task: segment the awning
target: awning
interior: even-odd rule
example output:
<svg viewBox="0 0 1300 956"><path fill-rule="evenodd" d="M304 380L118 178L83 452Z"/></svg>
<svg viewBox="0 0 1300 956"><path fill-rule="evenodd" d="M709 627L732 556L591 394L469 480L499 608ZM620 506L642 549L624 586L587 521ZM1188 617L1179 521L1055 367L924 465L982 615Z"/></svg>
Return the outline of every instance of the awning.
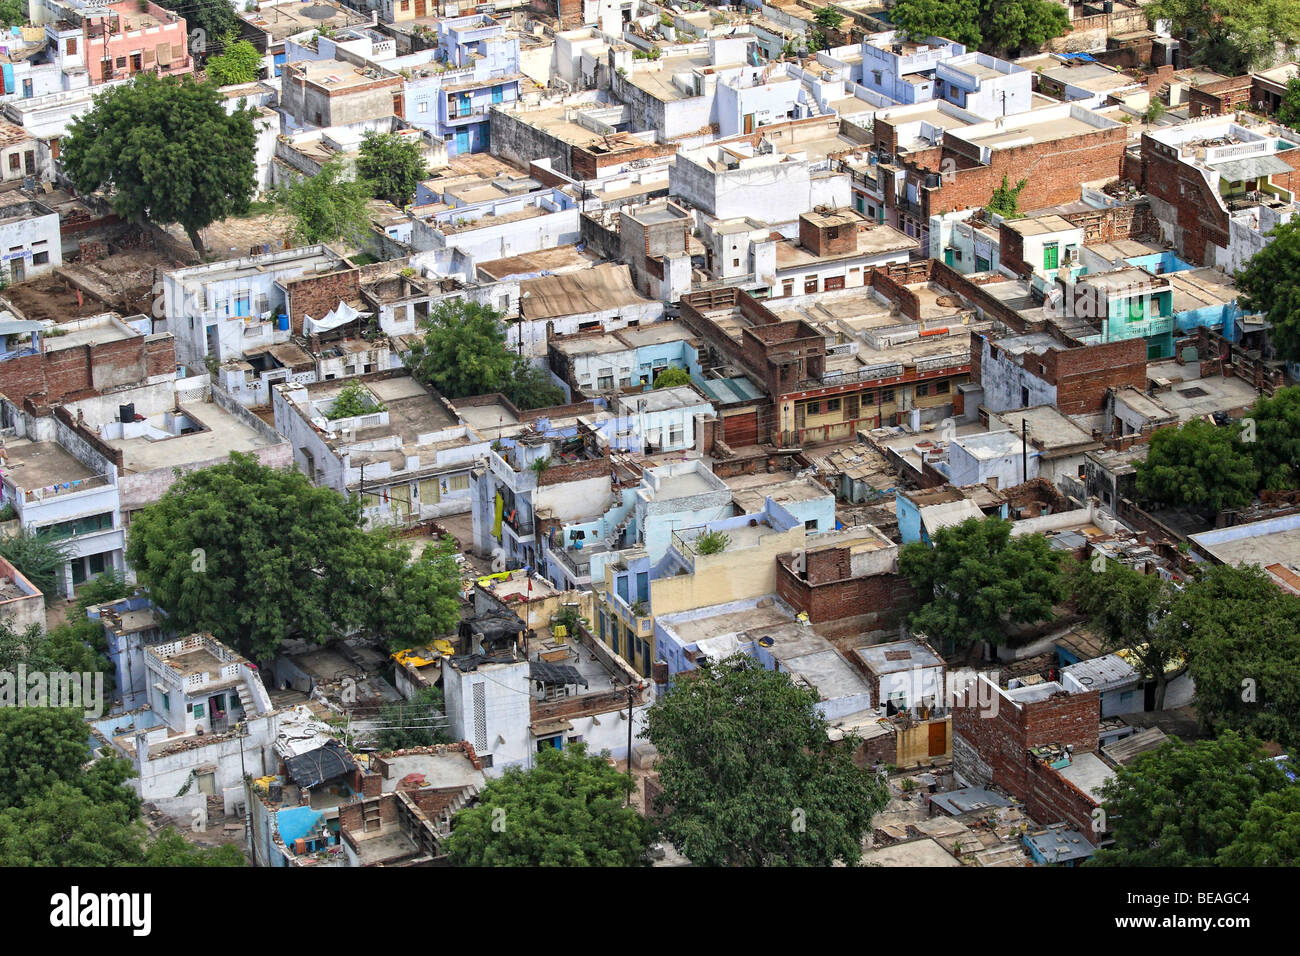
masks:
<svg viewBox="0 0 1300 956"><path fill-rule="evenodd" d="M1293 172L1292 167L1286 162L1274 155L1267 154L1259 156L1227 161L1208 165L1229 182L1238 182L1257 179L1259 177Z"/></svg>
<svg viewBox="0 0 1300 956"><path fill-rule="evenodd" d="M304 319L304 334L310 334L328 331L346 324L356 319L362 313L347 303L341 301L336 308L321 319L316 320L307 315Z"/></svg>
<svg viewBox="0 0 1300 956"><path fill-rule="evenodd" d="M299 755L285 759L285 765L290 778L301 788L310 788L357 770L357 765L349 752L337 740L330 740L323 746Z"/></svg>
<svg viewBox="0 0 1300 956"><path fill-rule="evenodd" d="M560 664L543 661L530 661L530 680L559 685L581 685L588 688L589 683L574 666L566 664Z"/></svg>

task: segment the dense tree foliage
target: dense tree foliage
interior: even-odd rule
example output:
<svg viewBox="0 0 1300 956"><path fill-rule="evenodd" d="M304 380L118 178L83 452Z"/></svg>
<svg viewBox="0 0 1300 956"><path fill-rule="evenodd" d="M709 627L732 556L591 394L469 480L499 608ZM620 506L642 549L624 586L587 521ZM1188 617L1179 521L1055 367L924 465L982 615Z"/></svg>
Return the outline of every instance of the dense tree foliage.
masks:
<svg viewBox="0 0 1300 956"><path fill-rule="evenodd" d="M1193 419L1175 428L1162 428L1152 435L1146 460L1135 462L1137 492L1146 499L1161 505L1184 506L1212 513L1248 504L1255 496L1259 475L1237 429L1216 426L1200 419Z"/></svg>
<svg viewBox="0 0 1300 956"><path fill-rule="evenodd" d="M691 384L691 376L686 370L676 367L667 367L654 378L653 385L655 389L678 387Z"/></svg>
<svg viewBox="0 0 1300 956"><path fill-rule="evenodd" d="M27 0L0 0L0 23L7 27L29 23L27 13Z"/></svg>
<svg viewBox="0 0 1300 956"><path fill-rule="evenodd" d="M1270 341L1278 356L1289 361L1300 361L1300 218L1294 218L1272 229L1268 236L1270 241L1248 261L1245 268L1236 274L1240 307L1248 313L1262 313L1271 325Z"/></svg>
<svg viewBox="0 0 1300 956"><path fill-rule="evenodd" d="M244 865L243 854L234 846L211 850L187 846L178 834L150 842L140 814L141 801L125 783L132 775L130 764L118 758L103 758L84 768L90 758L87 727L78 712L58 709L0 708L0 788L0 866Z"/></svg>
<svg viewBox="0 0 1300 956"><path fill-rule="evenodd" d="M917 541L905 546L899 556L899 570L915 588L922 605L909 619L911 627L933 639L962 647L984 642L994 645L1005 643L1007 624L1033 624L1053 619L1053 606L1066 596L1061 558L1042 535L1011 536L1012 523L995 517L970 518L957 525L940 528L933 536L932 545Z"/></svg>
<svg viewBox="0 0 1300 956"><path fill-rule="evenodd" d="M638 813L625 805L632 784L626 774L619 773L604 756L586 754L585 745L578 743L559 751L548 747L539 752L533 769L511 768L481 791L477 805L459 811L452 819L452 832L445 845L452 864L467 866L629 866L639 863L648 843L648 825Z"/></svg>
<svg viewBox="0 0 1300 956"><path fill-rule="evenodd" d="M1175 739L1119 768L1103 789L1103 810L1115 845L1101 850L1088 863L1093 866L1213 866L1221 853L1237 839L1250 812L1262 796L1293 788L1275 762L1264 755L1257 742L1228 731L1218 738L1187 745Z"/></svg>
<svg viewBox="0 0 1300 956"><path fill-rule="evenodd" d="M205 73L220 86L238 85L252 83L260 77L262 66L262 55L250 41L240 39L232 32L222 37L220 45L221 53L209 58L205 65Z"/></svg>
<svg viewBox="0 0 1300 956"><path fill-rule="evenodd" d="M1077 607L1090 618L1091 624L1103 638L1107 653L1127 648L1131 659L1144 678L1156 681L1154 708L1163 711L1170 671L1185 655L1186 640L1181 631L1165 622L1165 615L1176 594L1175 589L1157 574L1144 574L1116 561L1095 558L1077 566L1071 576L1070 585Z"/></svg>
<svg viewBox="0 0 1300 956"><path fill-rule="evenodd" d="M1023 50L1039 50L1047 41L1065 33L1069 27L1069 18L1063 6L1048 0L906 0L897 0L891 11L892 22L906 35L919 41L934 36L959 42L968 48L1014 55Z"/></svg>
<svg viewBox="0 0 1300 956"><path fill-rule="evenodd" d="M423 156L422 144L418 138L390 133L382 134L367 130L360 146L360 154L356 162L358 178L367 182L373 194L400 207L404 206L414 199L418 184L429 175Z"/></svg>
<svg viewBox="0 0 1300 956"><path fill-rule="evenodd" d="M481 303L465 300L439 302L424 325L424 336L406 356L406 363L415 377L451 399L494 392L502 392L521 409L536 408L563 402L563 393L545 374L507 346L504 326L500 314Z"/></svg>
<svg viewBox="0 0 1300 956"><path fill-rule="evenodd" d="M239 33L239 22L233 5L227 0L157 0L160 6L176 13L184 19L191 38L189 45L190 52L200 60L209 55L220 53L222 38Z"/></svg>
<svg viewBox="0 0 1300 956"><path fill-rule="evenodd" d="M230 462L189 473L134 518L128 537L127 558L156 603L168 611L171 625L180 632L204 630L258 661L272 656L283 638L294 637L320 642L361 629L380 635L397 634L403 643L451 629L458 614L447 598L446 566L433 555L426 561L409 562L409 549L394 543L386 533L363 531L360 501L314 485L302 472L263 467L253 457L233 453Z"/></svg>
<svg viewBox="0 0 1300 956"><path fill-rule="evenodd" d="M1196 714L1204 725L1215 730L1226 728L1291 747L1300 742L1300 597L1281 591L1266 573L1251 565L1211 567L1172 602L1162 626L1186 640L1190 674L1195 683Z"/></svg>
<svg viewBox="0 0 1300 956"><path fill-rule="evenodd" d="M46 533L41 533L27 529L19 529L16 533L0 536L0 555L24 575L33 586L52 599L62 591L64 583L64 570L68 557L67 541L57 539Z"/></svg>
<svg viewBox="0 0 1300 956"><path fill-rule="evenodd" d="M254 110L243 106L229 112L214 82L200 82L191 77L161 77L151 72L141 72L128 83L98 93L91 111L73 119L60 149L63 169L82 193L105 190L115 211L125 220L181 224L199 254L205 253L200 230L213 222L246 212L255 190L255 153Z"/></svg>
<svg viewBox="0 0 1300 956"><path fill-rule="evenodd" d="M339 157L331 157L314 176L299 178L275 191L275 200L293 217L292 238L298 243L308 245L333 242L340 240L354 246L363 246L372 226L367 205L371 196L365 183L346 178L343 162Z"/></svg>
<svg viewBox="0 0 1300 956"><path fill-rule="evenodd" d="M1300 487L1300 385L1280 389L1271 397L1261 397L1243 421L1242 438L1259 474L1262 487L1269 489L1288 489Z"/></svg>
<svg viewBox="0 0 1300 956"><path fill-rule="evenodd" d="M1146 8L1148 21L1167 20L1172 22L1174 36L1187 36L1191 43L1193 62L1204 65L1227 76L1238 76L1273 64L1278 43L1294 44L1300 41L1300 7L1291 0L1158 0Z"/></svg>
<svg viewBox="0 0 1300 956"><path fill-rule="evenodd" d="M838 861L853 865L860 861L862 839L888 798L874 774L853 764L853 741L837 746L828 742L826 721L817 710L817 693L795 685L785 673L767 670L751 658L738 655L676 679L672 691L649 710L647 736L658 750L663 833L695 864L707 866L828 866Z"/></svg>
<svg viewBox="0 0 1300 956"><path fill-rule="evenodd" d="M1267 793L1255 800L1231 843L1219 851L1217 859L1221 866L1300 866L1300 787L1293 785Z"/></svg>
<svg viewBox="0 0 1300 956"><path fill-rule="evenodd" d="M1290 128L1300 127L1300 76L1293 76L1288 81L1281 99L1276 115L1278 122Z"/></svg>

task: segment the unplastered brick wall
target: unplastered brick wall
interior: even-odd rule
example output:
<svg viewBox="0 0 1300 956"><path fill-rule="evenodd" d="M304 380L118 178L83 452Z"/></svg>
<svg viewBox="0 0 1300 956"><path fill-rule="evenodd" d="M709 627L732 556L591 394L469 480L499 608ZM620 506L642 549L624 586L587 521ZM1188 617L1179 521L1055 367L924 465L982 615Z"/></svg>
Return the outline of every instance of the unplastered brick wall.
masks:
<svg viewBox="0 0 1300 956"><path fill-rule="evenodd" d="M286 301L291 329L296 334L302 334L304 316L320 319L338 306L341 301L350 301L360 297L360 271L353 268L325 274L301 277L285 282Z"/></svg>
<svg viewBox="0 0 1300 956"><path fill-rule="evenodd" d="M1075 829L1087 834L1092 832L1094 810L1100 805L1097 801L1044 762L1032 758L1028 766L1028 792L1025 797L1026 804L1025 808L1031 818L1042 823L1066 822Z"/></svg>
<svg viewBox="0 0 1300 956"><path fill-rule="evenodd" d="M391 771L385 758L398 756L421 755L442 755L450 753L460 753L468 758L476 770L482 770L482 765L472 744L467 741L462 741L449 744L443 744L392 751L384 754L375 754L371 756L371 765L374 771L387 779Z"/></svg>
<svg viewBox="0 0 1300 956"><path fill-rule="evenodd" d="M1107 389L1127 385L1145 391L1147 371L1146 340L1140 337L1111 343L1045 352L1038 360L1045 368L1044 379L1057 387L1057 410L1066 415L1102 412ZM1027 357L1025 361L1033 361L1033 357Z"/></svg>
<svg viewBox="0 0 1300 956"><path fill-rule="evenodd" d="M814 624L851 618L863 618L865 630L882 630L894 626L915 603L915 593L905 578L895 574L879 574L852 578L848 572L848 549L830 549L807 554L805 559L810 581L793 571L791 554L777 557L777 594L792 606L808 614Z"/></svg>
<svg viewBox="0 0 1300 956"><path fill-rule="evenodd" d="M1100 695L1096 690L1077 694L1062 694L1040 701L1017 704L1000 695L995 713L988 713L992 708L981 707L973 694L964 700L959 698L953 710L953 753L957 772L969 783L990 781L1020 799L1027 799L1030 787L1029 763L1037 760L1029 754L1030 748L1053 744L1073 747L1075 752L1094 752L1097 748L1100 717Z"/></svg>

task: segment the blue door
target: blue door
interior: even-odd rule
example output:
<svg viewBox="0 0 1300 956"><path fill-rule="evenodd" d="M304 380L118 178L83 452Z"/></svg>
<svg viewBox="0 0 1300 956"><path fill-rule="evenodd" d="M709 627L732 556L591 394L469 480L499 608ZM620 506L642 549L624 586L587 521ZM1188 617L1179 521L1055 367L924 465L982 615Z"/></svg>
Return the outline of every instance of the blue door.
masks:
<svg viewBox="0 0 1300 956"><path fill-rule="evenodd" d="M503 89L500 85L492 87L491 92L491 102L494 104L500 104L503 100Z"/></svg>
<svg viewBox="0 0 1300 956"><path fill-rule="evenodd" d="M459 130L456 135L456 150L458 155L469 152L469 132L466 130Z"/></svg>

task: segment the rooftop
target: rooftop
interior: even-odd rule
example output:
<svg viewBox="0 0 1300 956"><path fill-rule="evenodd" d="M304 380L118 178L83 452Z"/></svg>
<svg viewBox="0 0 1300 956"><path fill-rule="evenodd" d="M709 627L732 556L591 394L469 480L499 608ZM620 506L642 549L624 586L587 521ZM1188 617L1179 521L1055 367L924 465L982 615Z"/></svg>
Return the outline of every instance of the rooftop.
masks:
<svg viewBox="0 0 1300 956"><path fill-rule="evenodd" d="M231 451L247 452L276 443L211 401L184 406L184 416L190 420L183 427L197 426L201 429L174 434L166 430L165 415L157 415L148 421L149 431L136 437L107 439L107 444L122 450L125 474L138 473L194 463L225 459Z"/></svg>
<svg viewBox="0 0 1300 956"><path fill-rule="evenodd" d="M24 439L6 441L4 450L5 458L4 476L16 489L35 490L63 483L94 478L95 474L54 441L34 442Z"/></svg>

